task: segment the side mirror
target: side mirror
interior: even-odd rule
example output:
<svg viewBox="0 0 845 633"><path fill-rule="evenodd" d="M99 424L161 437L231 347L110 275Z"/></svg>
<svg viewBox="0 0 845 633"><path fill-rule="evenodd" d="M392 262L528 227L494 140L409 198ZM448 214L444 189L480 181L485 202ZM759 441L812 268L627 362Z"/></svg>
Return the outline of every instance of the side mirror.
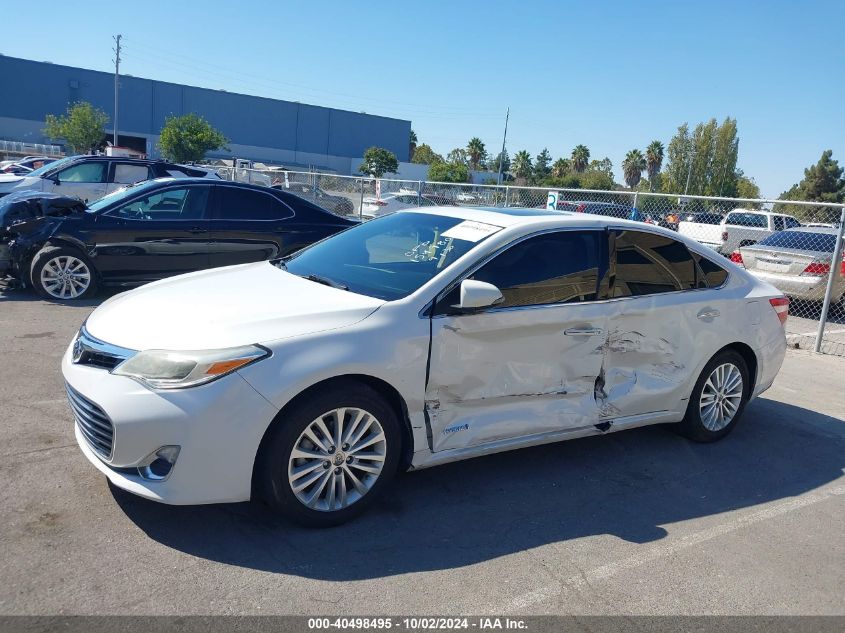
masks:
<svg viewBox="0 0 845 633"><path fill-rule="evenodd" d="M457 308L466 311L470 311L483 308L490 307L502 302L504 298L500 290L495 285L479 281L467 279L461 282L460 291L460 302Z"/></svg>

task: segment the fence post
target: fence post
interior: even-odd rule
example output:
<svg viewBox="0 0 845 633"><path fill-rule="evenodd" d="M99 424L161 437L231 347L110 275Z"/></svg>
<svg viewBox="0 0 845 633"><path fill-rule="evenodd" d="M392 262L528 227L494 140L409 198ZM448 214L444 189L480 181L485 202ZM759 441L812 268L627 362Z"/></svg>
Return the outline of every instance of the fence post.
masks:
<svg viewBox="0 0 845 633"><path fill-rule="evenodd" d="M363 212L364 190L364 179L362 176L359 180L360 188L360 195L359 214L359 218L362 222L363 218Z"/></svg>
<svg viewBox="0 0 845 633"><path fill-rule="evenodd" d="M509 186L505 186L505 201L504 205L506 208L509 207Z"/></svg>
<svg viewBox="0 0 845 633"><path fill-rule="evenodd" d="M633 208L637 208L638 195L638 191L634 191L633 198L632 206Z"/></svg>
<svg viewBox="0 0 845 633"><path fill-rule="evenodd" d="M418 181L418 188L417 205L418 207L422 206L422 201L423 181L419 180L421 181Z"/></svg>
<svg viewBox="0 0 845 633"><path fill-rule="evenodd" d="M838 234L832 257L829 276L820 317L819 326L815 342L814 351L820 352L829 309L835 280L842 266L843 234L845 231L845 206L841 210Z"/></svg>

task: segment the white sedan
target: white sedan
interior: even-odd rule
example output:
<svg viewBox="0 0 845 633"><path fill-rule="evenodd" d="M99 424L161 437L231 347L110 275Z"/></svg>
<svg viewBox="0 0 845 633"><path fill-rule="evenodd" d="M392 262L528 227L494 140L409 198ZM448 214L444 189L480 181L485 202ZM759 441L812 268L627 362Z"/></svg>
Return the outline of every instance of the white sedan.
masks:
<svg viewBox="0 0 845 633"><path fill-rule="evenodd" d="M234 502L260 498L291 519L314 526L337 524L353 517L376 499L398 469L416 469L516 448L661 423L676 423L679 430L696 441L717 441L734 429L747 403L771 385L783 361L788 302L780 292L695 242L658 227L604 217L533 210L439 207L397 213L352 228L281 261L242 265L194 273L162 281L113 297L92 313L61 361L79 445L90 461L118 487L153 500L175 504Z"/></svg>

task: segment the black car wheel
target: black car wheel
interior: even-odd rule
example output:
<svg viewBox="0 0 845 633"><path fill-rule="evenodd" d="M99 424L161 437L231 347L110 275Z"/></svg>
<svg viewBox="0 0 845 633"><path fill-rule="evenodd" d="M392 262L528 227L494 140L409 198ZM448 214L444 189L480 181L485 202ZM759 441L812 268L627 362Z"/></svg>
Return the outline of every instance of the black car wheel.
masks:
<svg viewBox="0 0 845 633"><path fill-rule="evenodd" d="M87 298L95 293L97 285L96 271L88 258L77 250L67 247L53 247L49 246L41 249L33 258L30 271L32 285L38 294L46 298L63 301Z"/></svg>

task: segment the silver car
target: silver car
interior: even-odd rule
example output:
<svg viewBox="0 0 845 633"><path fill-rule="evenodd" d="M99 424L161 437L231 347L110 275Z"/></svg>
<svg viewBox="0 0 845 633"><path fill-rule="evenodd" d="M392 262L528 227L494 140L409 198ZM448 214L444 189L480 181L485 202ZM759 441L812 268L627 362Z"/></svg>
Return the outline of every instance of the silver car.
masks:
<svg viewBox="0 0 845 633"><path fill-rule="evenodd" d="M740 263L753 275L773 285L792 298L811 301L823 301L832 266L835 279L832 296L833 303L845 299L845 262L832 262L838 231L834 228L812 227L801 227L776 233L757 243L739 248L739 258L736 251L730 258L736 262Z"/></svg>

